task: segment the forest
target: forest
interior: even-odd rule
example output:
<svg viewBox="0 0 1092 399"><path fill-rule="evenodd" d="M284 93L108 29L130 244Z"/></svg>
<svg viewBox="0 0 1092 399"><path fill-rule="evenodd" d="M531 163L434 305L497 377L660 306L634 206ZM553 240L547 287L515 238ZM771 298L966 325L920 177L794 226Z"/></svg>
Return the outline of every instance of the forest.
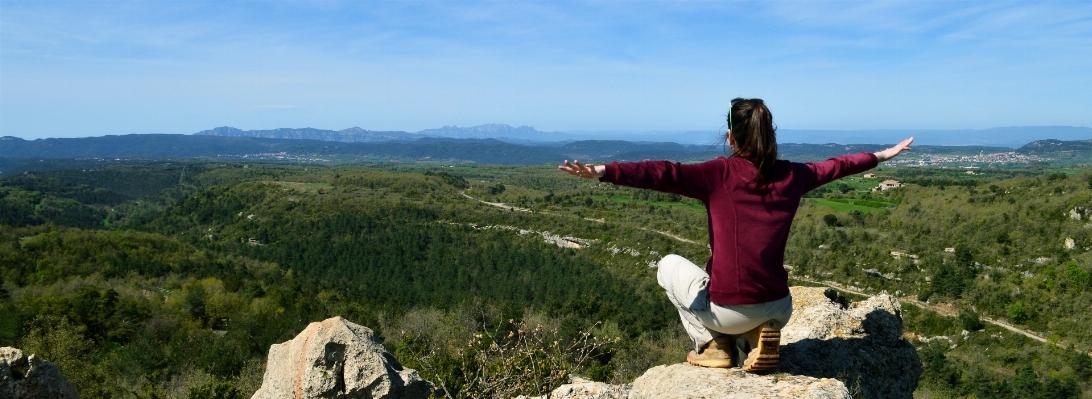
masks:
<svg viewBox="0 0 1092 399"><path fill-rule="evenodd" d="M570 177L552 167L429 163L329 166L177 160L60 164L51 169L0 178L0 346L16 346L55 362L86 398L246 398L259 387L269 345L290 339L309 323L337 315L374 329L398 358L456 398L547 393L572 372L599 381L628 382L651 366L682 361L689 344L649 265L672 252L701 263L708 255L704 208L700 202L675 195L629 189ZM842 286L848 296L886 291L904 299L905 335L918 348L925 369L915 397L1092 398L1092 322L1087 316L1092 297L1092 169L1037 165L1023 168L976 169L883 167L873 177L853 176L813 191L800 207L785 258L793 284ZM519 374L529 362L542 366L505 387L485 392L481 381ZM1045 344L998 326L1003 322L1045 339ZM901 189L872 191L885 178L903 182Z"/></svg>

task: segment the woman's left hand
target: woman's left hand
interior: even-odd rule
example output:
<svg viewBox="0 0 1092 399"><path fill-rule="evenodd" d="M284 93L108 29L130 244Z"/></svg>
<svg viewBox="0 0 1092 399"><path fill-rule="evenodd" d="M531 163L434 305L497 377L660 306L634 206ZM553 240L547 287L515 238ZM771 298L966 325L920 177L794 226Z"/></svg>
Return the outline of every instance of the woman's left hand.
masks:
<svg viewBox="0 0 1092 399"><path fill-rule="evenodd" d="M583 164L576 160L570 163L568 160L565 160L564 165L559 165L558 169L583 178L602 178L605 173L605 165L591 165Z"/></svg>
<svg viewBox="0 0 1092 399"><path fill-rule="evenodd" d="M914 140L913 136L892 147L879 152L874 153L880 163L890 159L895 157L903 151L910 150L910 145Z"/></svg>

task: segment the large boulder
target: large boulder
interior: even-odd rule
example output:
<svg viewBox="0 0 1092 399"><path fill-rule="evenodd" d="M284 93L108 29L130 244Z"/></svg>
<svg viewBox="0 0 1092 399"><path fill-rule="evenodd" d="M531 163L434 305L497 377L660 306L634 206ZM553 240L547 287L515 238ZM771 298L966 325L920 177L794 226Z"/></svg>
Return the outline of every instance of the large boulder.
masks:
<svg viewBox="0 0 1092 399"><path fill-rule="evenodd" d="M65 379L55 365L34 355L25 356L21 350L10 347L1 347L0 352L0 399L75 399L79 397L76 387Z"/></svg>
<svg viewBox="0 0 1092 399"><path fill-rule="evenodd" d="M252 399L311 398L366 399L405 399L428 398L434 389L433 384L422 379L415 370L402 367L398 362L383 346L372 330L348 321L340 317L334 317L321 322L312 323L291 341L271 346L261 388L253 395Z"/></svg>
<svg viewBox="0 0 1092 399"><path fill-rule="evenodd" d="M901 304L896 297L883 293L859 302L850 302L830 288L792 287L793 316L782 332L779 372L819 378L837 378L845 381L851 389L858 390L867 398L911 398L923 368L915 348L907 341L901 338L902 332Z"/></svg>
<svg viewBox="0 0 1092 399"><path fill-rule="evenodd" d="M684 363L651 368L629 385L613 385L580 381L562 386L550 393L549 398L593 399L634 399L657 398L679 399L700 398L783 398L838 399L851 397L850 390L858 392L867 398L911 398L921 372L921 363L916 351L910 343L900 338L902 333L901 304L898 299L885 293L852 304L831 288L791 287L794 315L781 332L781 355L778 372L771 375L757 375L744 372L740 368L714 369L691 366Z"/></svg>

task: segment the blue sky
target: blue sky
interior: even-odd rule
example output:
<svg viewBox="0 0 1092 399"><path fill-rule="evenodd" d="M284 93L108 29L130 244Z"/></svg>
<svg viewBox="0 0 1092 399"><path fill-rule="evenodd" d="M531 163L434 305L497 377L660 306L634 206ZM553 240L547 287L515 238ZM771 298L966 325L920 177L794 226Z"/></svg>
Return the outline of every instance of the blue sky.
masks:
<svg viewBox="0 0 1092 399"><path fill-rule="evenodd" d="M0 135L35 138L137 133L190 133L222 125L248 129L303 127L414 131L448 125L469 126L490 123L533 126L543 131L602 130L721 130L728 100L737 96L765 98L781 129L954 129L1044 125L1092 126L1092 2L968 2L945 1L819 2L336 2L0 2Z"/></svg>

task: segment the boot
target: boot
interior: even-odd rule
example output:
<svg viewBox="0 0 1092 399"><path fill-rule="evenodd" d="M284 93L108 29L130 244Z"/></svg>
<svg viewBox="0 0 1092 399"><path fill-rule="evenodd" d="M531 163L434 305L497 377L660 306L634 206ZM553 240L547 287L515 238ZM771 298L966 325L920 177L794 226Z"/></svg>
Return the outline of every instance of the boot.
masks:
<svg viewBox="0 0 1092 399"><path fill-rule="evenodd" d="M721 336L707 343L700 349L700 353L695 351L690 351L687 357L687 362L693 365L697 366L713 368L728 368L732 367L732 360L728 350L730 350L732 337L728 336Z"/></svg>
<svg viewBox="0 0 1092 399"><path fill-rule="evenodd" d="M778 367L779 359L780 333L780 326L778 322L770 320L744 334L746 340L750 349L747 358L743 361L742 368L745 371L757 373L764 373L776 371Z"/></svg>

